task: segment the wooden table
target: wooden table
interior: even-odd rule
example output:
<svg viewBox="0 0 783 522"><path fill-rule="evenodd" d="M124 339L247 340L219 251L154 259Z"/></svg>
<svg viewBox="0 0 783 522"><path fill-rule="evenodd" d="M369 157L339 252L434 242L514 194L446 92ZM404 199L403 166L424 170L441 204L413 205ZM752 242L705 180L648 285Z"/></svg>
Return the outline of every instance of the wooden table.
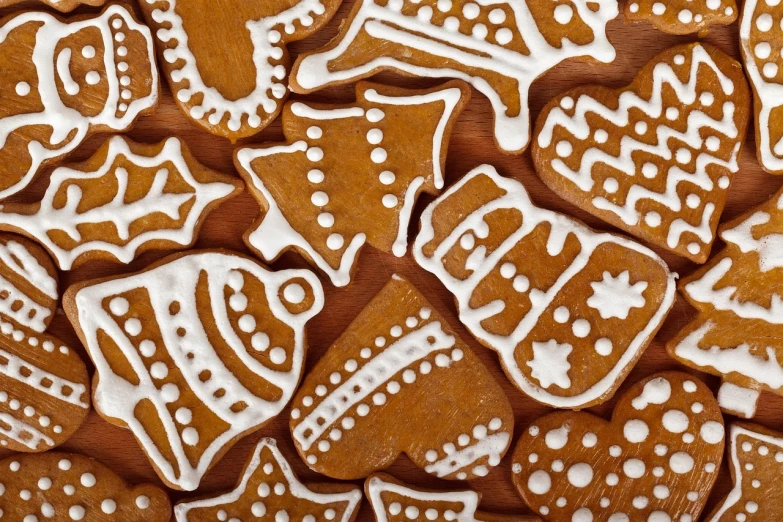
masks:
<svg viewBox="0 0 783 522"><path fill-rule="evenodd" d="M525 428L548 410L522 394L506 379L495 354L475 341L458 320L452 297L436 278L416 265L409 253L402 259L366 247L360 257L354 281L346 288L336 289L323 277L327 308L308 324L309 349L306 372L394 273L402 274L415 284L449 321L500 382L513 405L516 417L515 441ZM535 174L529 152L519 156L504 155L496 149L492 135L492 112L486 99L477 92L457 123L450 143L445 180L450 185L478 164L491 163L504 175L521 180L537 205L577 217L591 226L611 231L611 227L570 205L548 190ZM547 101L566 90L590 82L619 88L631 82L637 70L659 52L675 44L697 40L696 36L676 37L659 32L646 24L626 24L621 16L609 24L609 37L617 49L617 59L609 66L576 61L563 63L533 83L530 101L533 121ZM62 448L98 458L131 482L148 481L160 483L149 462L129 431L108 424L93 411L81 429ZM231 157L235 145L207 133L190 123L176 106L166 85L156 114L140 119L128 135L136 141L155 142L174 134L188 143L197 159L213 169L235 174ZM402 457L387 471L410 484L435 488L473 488L483 494L481 509L511 514L530 513L511 485L511 449L505 459L484 478L465 483L441 481L432 477ZM303 482L326 480L306 467L295 452L288 427L289 411L288 407L267 427L239 441L203 479L199 494L232 489L245 460L260 437L275 437ZM248 253L241 237L259 215L259 207L247 192L214 210L204 224L196 248L222 247ZM726 221L769 198L783 184L783 179L765 173L756 161L753 131L751 127L721 221ZM620 389L618 395L638 380L659 370L684 369L666 354L664 345L695 313L680 295L661 330ZM60 275L61 293L72 283L91 278L139 270L171 252L148 252L127 266L103 262L93 263ZM354 2L346 0L330 24L316 35L290 47L294 57L301 51L317 48L332 38ZM783 397L764 393L755 421L773 429L783 430ZM702 40L713 44L740 60L737 23L727 27L714 27ZM87 357L63 312L59 309L51 330ZM324 102L353 102L353 86L323 90L303 99ZM726 461L704 512L709 512L732 486ZM409 87L425 87L440 83L384 73L373 80ZM50 168L26 191L14 197L13 201L35 201L41 196L49 181ZM238 144L283 141L279 120L257 135ZM694 263L655 248L673 270L682 275L692 272ZM71 157L72 161L88 158L105 139L105 135L91 137ZM274 264L274 268L309 267L298 255L289 253ZM419 215L431 198L420 198L412 219L411 234L416 235ZM357 521L368 522L374 520L369 504L364 501ZM607 417L614 407L614 399L589 411ZM717 378L699 375L717 392ZM171 492L172 501L189 496L180 492ZM713 253L723 245L717 239ZM9 452L0 450L0 459Z"/></svg>

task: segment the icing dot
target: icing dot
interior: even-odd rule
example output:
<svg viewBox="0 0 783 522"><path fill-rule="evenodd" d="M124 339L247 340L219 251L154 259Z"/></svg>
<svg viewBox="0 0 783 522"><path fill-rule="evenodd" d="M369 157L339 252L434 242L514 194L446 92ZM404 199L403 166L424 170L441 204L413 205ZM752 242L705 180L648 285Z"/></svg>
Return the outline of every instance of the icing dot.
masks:
<svg viewBox="0 0 783 522"><path fill-rule="evenodd" d="M570 467L567 473L569 483L575 487L583 488L590 484L593 478L593 469L589 464L583 463L578 463Z"/></svg>
<svg viewBox="0 0 783 522"><path fill-rule="evenodd" d="M602 144L607 142L608 140L609 135L607 131L603 129L599 129L598 131L597 129L594 135L594 138L596 142Z"/></svg>
<svg viewBox="0 0 783 522"><path fill-rule="evenodd" d="M562 25L568 24L571 20L573 16L573 9L569 5L565 4L560 4L555 8L554 13L554 17L557 22Z"/></svg>
<svg viewBox="0 0 783 522"><path fill-rule="evenodd" d="M646 122L642 121L636 123L634 129L636 133L642 135L646 133L648 129L648 126Z"/></svg>
<svg viewBox="0 0 783 522"><path fill-rule="evenodd" d="M29 84L26 82L22 81L22 82L17 83L15 87L15 92L20 96L26 96L30 93L31 89Z"/></svg>
<svg viewBox="0 0 783 522"><path fill-rule="evenodd" d="M244 314L239 318L238 323L240 330L246 333L254 332L256 325L256 321L253 316L248 314Z"/></svg>
<svg viewBox="0 0 783 522"><path fill-rule="evenodd" d="M664 427L667 431L674 433L683 433L687 428L689 424L689 420L686 414L678 410L669 410L663 414L662 420Z"/></svg>
<svg viewBox="0 0 783 522"><path fill-rule="evenodd" d="M95 476L91 473L85 473L81 475L80 480L81 484L85 487L89 488L95 486L96 482L97 482Z"/></svg>
<svg viewBox="0 0 783 522"><path fill-rule="evenodd" d="M624 435L628 442L635 443L640 443L646 440L649 434L649 426L642 420L634 419L626 422L624 426Z"/></svg>
<svg viewBox="0 0 783 522"><path fill-rule="evenodd" d="M43 492L51 488L52 484L52 482L50 478L47 477L43 477L39 479L38 484L37 483L39 490L40 488Z"/></svg>
<svg viewBox="0 0 783 522"><path fill-rule="evenodd" d="M391 194L387 194L383 196L382 200L382 204L387 208L393 208L397 206L398 202L398 198L395 196Z"/></svg>
<svg viewBox="0 0 783 522"><path fill-rule="evenodd" d="M251 513L256 517L263 517L266 513L266 505L262 502L258 501L251 504Z"/></svg>
<svg viewBox="0 0 783 522"><path fill-rule="evenodd" d="M304 290L302 286L298 284L294 283L287 285L283 291L283 297L289 302L293 304L299 304L304 301L306 295Z"/></svg>
<svg viewBox="0 0 783 522"><path fill-rule="evenodd" d="M573 151L573 148L570 142L564 141L560 141L556 146L556 152L558 156L563 157L567 157L571 155Z"/></svg>
<svg viewBox="0 0 783 522"><path fill-rule="evenodd" d="M506 18L506 14L503 9L495 8L489 14L488 18L491 23L496 24L500 24L504 22Z"/></svg>
<svg viewBox="0 0 783 522"><path fill-rule="evenodd" d="M590 448L594 447L597 443L597 434L589 432L583 436L582 441L583 446Z"/></svg>
<svg viewBox="0 0 783 522"><path fill-rule="evenodd" d="M101 509L103 513L108 514L113 514L116 510L116 502L111 499L104 499L101 504Z"/></svg>
<svg viewBox="0 0 783 522"><path fill-rule="evenodd" d="M70 470L71 466L71 462L67 459L63 459L58 462L58 468L63 471L67 471ZM16 471L13 468L13 462L12 465L12 471ZM17 462L17 468L15 469L18 469L18 464Z"/></svg>
<svg viewBox="0 0 783 522"><path fill-rule="evenodd" d="M474 3L468 3L463 6L462 12L466 19L470 20L474 19L478 17L480 13L480 9L478 5Z"/></svg>
<svg viewBox="0 0 783 522"><path fill-rule="evenodd" d="M652 163L645 163L642 167L642 173L645 178L651 179L656 177L659 171L658 167Z"/></svg>
<svg viewBox="0 0 783 522"><path fill-rule="evenodd" d="M182 439L187 445L194 446L198 444L199 438L199 433L194 427L188 427L183 430L182 435Z"/></svg>
<svg viewBox="0 0 783 522"><path fill-rule="evenodd" d="M68 515L73 520L82 520L85 515L85 508L80 505L74 505L69 508Z"/></svg>
<svg viewBox="0 0 783 522"><path fill-rule="evenodd" d="M333 214L326 212L318 214L317 221L320 226L324 228L331 228L334 224L335 220Z"/></svg>
<svg viewBox="0 0 783 522"><path fill-rule="evenodd" d="M142 329L141 323L137 318L132 318L127 320L124 324L124 328L127 333L132 336L136 336L140 334Z"/></svg>
<svg viewBox="0 0 783 522"><path fill-rule="evenodd" d="M101 78L99 73L95 71L89 71L85 76L85 80L87 84L91 85L95 85L99 83Z"/></svg>
<svg viewBox="0 0 783 522"><path fill-rule="evenodd" d="M698 195L694 194L689 194L686 198L686 205L690 208L694 209L698 207L701 201L701 199Z"/></svg>
<svg viewBox="0 0 783 522"><path fill-rule="evenodd" d="M564 306L559 306L554 312L554 317L555 321L562 324L568 321L570 314L568 308Z"/></svg>
<svg viewBox="0 0 783 522"><path fill-rule="evenodd" d="M628 459L623 464L623 473L630 478L634 479L641 478L644 474L646 468L644 462L638 459Z"/></svg>
<svg viewBox="0 0 783 522"><path fill-rule="evenodd" d="M274 347L269 353L270 360L275 364L282 364L286 361L287 357L287 353L283 348L279 347Z"/></svg>
<svg viewBox="0 0 783 522"><path fill-rule="evenodd" d="M135 500L135 505L141 509L147 509L150 505L150 500L147 496L143 495L139 495Z"/></svg>
<svg viewBox="0 0 783 522"><path fill-rule="evenodd" d="M724 428L721 423L714 421L707 421L700 427L700 435L703 440L709 444L716 444L722 441L724 437Z"/></svg>
<svg viewBox="0 0 783 522"><path fill-rule="evenodd" d="M387 151L380 147L378 147L372 150L370 157L374 163L381 163L387 160Z"/></svg>
<svg viewBox="0 0 783 522"><path fill-rule="evenodd" d="M267 350L270 344L270 340L268 335L263 332L256 332L251 338L251 346L257 351L263 351Z"/></svg>
<svg viewBox="0 0 783 522"><path fill-rule="evenodd" d="M665 115L668 120L672 121L676 120L679 116L679 110L674 107L670 107L666 109Z"/></svg>
<svg viewBox="0 0 783 522"><path fill-rule="evenodd" d="M772 48L768 42L761 42L755 46L754 51L755 56L760 59L766 59L770 57Z"/></svg>
<svg viewBox="0 0 783 522"><path fill-rule="evenodd" d="M164 379L168 374L168 368L165 363L159 361L152 364L150 368L150 374L153 378L158 379Z"/></svg>
<svg viewBox="0 0 783 522"><path fill-rule="evenodd" d="M366 119L371 123L375 123L381 120L385 117L385 113L381 110L376 108L374 108L367 111L366 115ZM448 1L448 3L451 4L450 0L438 0L439 5L438 6L440 10L440 3L443 2ZM448 8L450 9L450 4Z"/></svg>
<svg viewBox="0 0 783 522"><path fill-rule="evenodd" d="M84 58L91 58L95 57L96 54L94 46L89 45L82 47L81 53Z"/></svg>
<svg viewBox="0 0 783 522"><path fill-rule="evenodd" d="M692 160L692 154L690 150L683 148L681 148L676 151L675 156L677 163L687 164Z"/></svg>
<svg viewBox="0 0 783 522"><path fill-rule="evenodd" d="M177 421L181 424L187 425L191 422L192 418L192 412L189 408L180 407L175 413L175 417Z"/></svg>
<svg viewBox="0 0 783 522"><path fill-rule="evenodd" d="M311 147L307 149L306 154L308 160L315 162L319 161L324 158L324 153L322 149L318 147Z"/></svg>
<svg viewBox="0 0 783 522"><path fill-rule="evenodd" d="M613 349L613 345L611 340L607 338L599 338L595 343L595 350L599 355L606 356L610 355Z"/></svg>
<svg viewBox="0 0 783 522"><path fill-rule="evenodd" d="M497 30L495 34L495 39L499 45L505 45L512 41L513 35L512 31L509 29L504 27Z"/></svg>
<svg viewBox="0 0 783 522"><path fill-rule="evenodd" d="M616 486L619 482L619 477L614 473L608 473L606 477L605 481L607 485L612 486Z"/></svg>
<svg viewBox="0 0 783 522"><path fill-rule="evenodd" d="M770 31L773 25L773 18L769 13L765 13L756 18L756 25L758 29L762 32L766 32Z"/></svg>
<svg viewBox="0 0 783 522"><path fill-rule="evenodd" d="M694 468L694 460L687 452L678 452L670 456L669 465L673 472L680 474L688 473Z"/></svg>
<svg viewBox="0 0 783 522"><path fill-rule="evenodd" d="M673 60L675 64L679 65L683 65L685 62L685 57L682 55L680 55L679 54L675 56ZM655 5L659 5L663 6L664 5L659 3ZM655 7L654 5L654 9L655 11Z"/></svg>
<svg viewBox="0 0 783 522"><path fill-rule="evenodd" d="M323 182L325 175L321 170L317 169L313 169L308 172L307 177L310 182L316 184Z"/></svg>
<svg viewBox="0 0 783 522"><path fill-rule="evenodd" d="M342 235L336 233L332 233L327 239L327 247L332 250L338 250L342 247L344 243L344 239Z"/></svg>
<svg viewBox="0 0 783 522"><path fill-rule="evenodd" d="M614 178L610 177L606 178L603 184L603 187L606 192L611 194L616 193L619 189L619 182Z"/></svg>
<svg viewBox="0 0 783 522"><path fill-rule="evenodd" d="M110 301L109 306L111 313L118 316L122 316L126 314L129 310L129 303L126 298L120 297L115 297Z"/></svg>
<svg viewBox="0 0 783 522"><path fill-rule="evenodd" d="M387 185L393 184L396 178L394 172L388 171L382 171L379 175L379 180L382 184Z"/></svg>
<svg viewBox="0 0 783 522"><path fill-rule="evenodd" d="M309 139L318 139L322 137L323 133L322 129L320 127L316 126L312 126L307 129L306 133Z"/></svg>
<svg viewBox="0 0 783 522"><path fill-rule="evenodd" d="M572 325L572 331L575 336L581 338L585 338L590 333L591 327L590 323L584 319L577 319Z"/></svg>

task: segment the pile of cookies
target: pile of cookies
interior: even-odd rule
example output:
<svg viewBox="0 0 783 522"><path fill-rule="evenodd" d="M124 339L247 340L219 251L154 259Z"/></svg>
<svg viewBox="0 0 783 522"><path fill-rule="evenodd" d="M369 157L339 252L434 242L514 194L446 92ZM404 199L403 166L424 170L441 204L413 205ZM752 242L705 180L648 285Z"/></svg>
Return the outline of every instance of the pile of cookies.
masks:
<svg viewBox="0 0 783 522"><path fill-rule="evenodd" d="M0 521L62 520L352 522L365 498L379 522L428 521L695 522L701 519L727 449L735 488L701 521L778 521L776 479L783 477L783 435L743 420L724 425L724 415L753 419L763 391L783 395L783 193L731 220L720 221L749 128L755 129L757 163L770 174L783 174L783 3L779 0L571 0L356 0L344 20L336 20L341 0L213 1L221 10L193 0L38 0L39 5L9 8L21 0L0 0L0 151L0 446L9 456L0 461ZM408 279L394 275L317 361L306 367L309 322L325 308L324 285L349 286L365 244L398 258L408 255L452 294L461 325L482 345L496 353L509 382L529 398L554 410L516 431L514 410L502 386L445 316ZM594 230L569 216L536 206L521 182L483 164L446 182L445 164L452 133L474 90L486 97L494 115L494 142L501 153L530 154L538 177L558 196L628 235ZM651 23L658 31L695 37L656 55L625 88L584 85L551 98L532 125L528 97L535 79L567 59L612 63L624 49L606 36L608 23ZM233 161L239 176L215 171L199 162L181 137L140 144L122 135L157 108L164 83L192 123L222 141L253 137L280 116L285 142L237 146ZM92 407L105 421L131 432L165 488L193 494L173 504L163 486L127 483L120 473L84 455L56 450L81 428ZM513 445L508 478L534 515L504 515L479 512L480 494L461 483L438 491L413 487L384 472L403 454L418 468L438 479L465 481L487 476ZM667 344L668 355L686 367L722 378L716 394L694 374L667 370L627 384L609 420L582 410L611 400L673 309L678 290L698 312ZM247 189L261 208L261 217L242 235L251 255L220 249L192 249L210 211ZM202 479L237 442L286 412L297 455L284 455L273 438L261 438L229 492L202 491ZM150 249L172 253L140 271L78 281L60 292L58 275L101 260L127 265ZM701 39L716 24L737 24L743 64ZM360 80L383 71L446 81L428 89L411 89ZM287 45L316 33L331 21L341 28L325 47L290 58ZM49 332L61 296L63 310L88 355ZM345 104L315 103L303 94L350 83L356 100ZM291 458L332 480L364 481L364 491L352 483L302 484L292 469ZM63 163L92 133L114 133L85 161ZM703 266L680 280L654 248ZM270 269L289 249L301 255L313 268ZM53 168L41 197L20 197L49 166ZM417 200L424 192L433 198L415 221ZM726 245L712 253L717 235Z"/></svg>

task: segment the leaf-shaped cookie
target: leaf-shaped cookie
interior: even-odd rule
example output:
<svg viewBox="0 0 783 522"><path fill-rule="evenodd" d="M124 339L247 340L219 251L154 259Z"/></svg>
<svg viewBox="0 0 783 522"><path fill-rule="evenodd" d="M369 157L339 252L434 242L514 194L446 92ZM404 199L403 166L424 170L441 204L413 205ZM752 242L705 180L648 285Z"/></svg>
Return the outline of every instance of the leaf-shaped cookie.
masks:
<svg viewBox="0 0 783 522"><path fill-rule="evenodd" d="M223 201L238 194L244 186L240 180L211 170L197 162L183 142L173 137L156 144L135 143L121 136L115 136L109 140L89 159L81 163L60 167L54 171L45 195L39 203L29 204L14 203L0 206L0 229L10 230L29 236L44 245L57 261L61 269L68 270L93 259L105 259L128 263L145 250L185 248L194 244L201 223L208 213Z"/></svg>

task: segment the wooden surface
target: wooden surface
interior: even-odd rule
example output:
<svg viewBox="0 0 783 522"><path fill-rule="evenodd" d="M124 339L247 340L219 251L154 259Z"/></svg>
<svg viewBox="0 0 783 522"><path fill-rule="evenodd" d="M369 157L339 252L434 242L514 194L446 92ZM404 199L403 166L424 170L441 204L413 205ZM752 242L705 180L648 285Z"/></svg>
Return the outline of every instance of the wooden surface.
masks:
<svg viewBox="0 0 783 522"><path fill-rule="evenodd" d="M494 352L480 346L458 322L452 297L434 277L417 266L409 254L402 259L367 248L361 254L354 282L346 288L336 289L323 278L326 297L326 309L308 325L309 348L306 372L395 271L415 284L461 334L502 385L514 408L516 423L514 443L526 426L548 410L516 390L504 375ZM542 184L534 172L529 153L518 156L505 156L496 149L492 137L492 118L489 103L477 92L457 123L449 150L446 173L447 186L481 163L494 164L502 174L522 180L537 205L574 215L595 228L612 229L560 199ZM646 24L626 24L621 17L610 23L609 36L617 49L617 60L609 66L572 61L560 65L532 84L530 104L533 118L547 101L568 88L591 82L617 87L630 83L636 71L658 52L674 44L698 39L665 35ZM96 458L130 480L160 482L130 432L108 424L92 411L88 421L62 449L77 451ZM157 113L141 119L129 134L136 141L155 142L173 134L185 140L200 161L214 169L235 174L232 164L233 145L224 139L211 136L190 123L175 105L166 86ZM307 468L294 451L288 427L289 411L288 407L265 428L237 443L203 479L199 493L232 489L244 463L259 437L274 436L304 483L326 479ZM412 484L453 489L471 487L483 494L482 509L506 513L529 513L511 486L510 452L487 477L467 483L438 481L414 466L403 456L387 471ZM258 206L247 192L215 210L204 223L197 248L221 247L248 252L240 237L260 213ZM765 174L756 161L753 128L741 156L740 169L731 187L722 223L765 200L782 186L783 178ZM695 313L680 295L662 329L621 388L619 394L640 378L663 369L685 369L667 356L663 346ZM170 252L148 252L129 266L97 262L60 275L61 291L74 282L105 275L139 270ZM783 398L764 394L756 421L770 428L783 431ZM294 56L300 51L319 47L333 36L354 1L347 0L330 24L320 33L291 47ZM727 27L715 27L703 38L739 60L737 23ZM315 101L353 101L353 86L321 91L303 99ZM60 309L51 330L85 354L65 317ZM726 461L706 508L707 513L732 486ZM29 189L12 199L19 202L38 199L48 184L50 168ZM258 143L283 140L278 120L258 135L241 143ZM379 81L405 86L429 86L440 82L407 79L385 73L374 78ZM106 135L92 137L70 157L74 160L86 159L106 139ZM692 263L659 250L672 270L684 275L695 269ZM288 253L273 268L308 267L299 256ZM411 226L412 236L418 228L418 216L431 198L419 199ZM368 503L363 503L358 520L362 522L374 520ZM611 412L614 400L590 410L605 417ZM702 375L710 387L716 392L718 379ZM172 492L174 502L188 495ZM722 246L717 240L713 252ZM0 450L0 458L8 454Z"/></svg>

